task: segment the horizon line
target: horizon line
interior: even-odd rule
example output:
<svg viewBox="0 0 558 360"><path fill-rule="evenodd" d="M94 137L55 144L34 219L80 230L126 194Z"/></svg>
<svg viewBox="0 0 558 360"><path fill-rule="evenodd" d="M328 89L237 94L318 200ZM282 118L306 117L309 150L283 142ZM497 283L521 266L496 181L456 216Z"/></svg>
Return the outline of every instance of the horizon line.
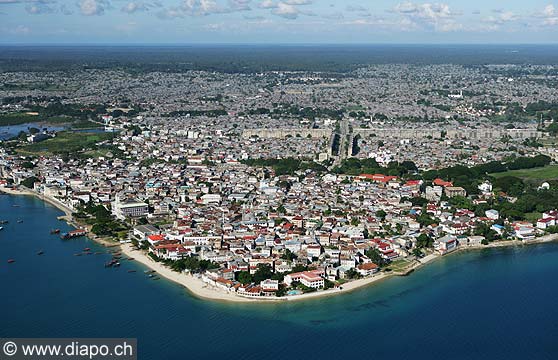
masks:
<svg viewBox="0 0 558 360"><path fill-rule="evenodd" d="M519 42L517 43L489 42L485 43L465 42L456 43L434 42L415 43L409 42L397 42L385 43L381 42L369 43L364 42L346 43L328 43L324 42L298 43L273 43L253 42L225 43L212 42L200 43L118 43L105 43L101 42L81 43L68 42L50 43L4 43L0 42L0 46L4 47L9 46L76 46L159 46L163 47L166 46L170 47L187 46L195 47L196 46L558 46L558 42L524 43Z"/></svg>

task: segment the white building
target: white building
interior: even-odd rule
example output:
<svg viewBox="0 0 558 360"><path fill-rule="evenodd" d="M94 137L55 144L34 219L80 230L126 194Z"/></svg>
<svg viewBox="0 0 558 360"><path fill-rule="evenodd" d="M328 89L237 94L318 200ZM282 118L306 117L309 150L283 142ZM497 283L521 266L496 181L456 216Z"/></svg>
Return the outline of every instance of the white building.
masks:
<svg viewBox="0 0 558 360"><path fill-rule="evenodd" d="M112 211L113 215L117 218L121 220L131 217L143 217L148 215L148 204L141 202L129 200L122 202L117 194L114 202L112 204Z"/></svg>
<svg viewBox="0 0 558 360"><path fill-rule="evenodd" d="M325 282L323 277L321 276L324 272L321 270L315 270L313 271L307 271L296 273L286 275L284 279L285 284L289 286L294 282L299 282L304 285L311 288L322 288Z"/></svg>

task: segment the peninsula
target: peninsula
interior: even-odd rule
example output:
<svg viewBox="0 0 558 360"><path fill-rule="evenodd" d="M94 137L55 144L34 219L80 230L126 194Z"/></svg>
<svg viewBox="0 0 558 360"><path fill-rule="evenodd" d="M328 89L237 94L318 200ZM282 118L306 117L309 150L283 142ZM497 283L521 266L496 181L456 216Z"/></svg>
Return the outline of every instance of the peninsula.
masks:
<svg viewBox="0 0 558 360"><path fill-rule="evenodd" d="M70 225L86 230L90 238L109 246L121 246L124 253L190 290L196 296L215 300L263 302L307 299L344 293L395 275L406 275L438 257L468 249L529 244L554 240L558 232L557 95L553 78L555 66L537 65L492 66L363 64L341 71L253 71L173 70L157 72L146 66L127 72L119 68L77 69L60 81L56 71L2 73L3 82L12 85L0 89L2 98L1 125L27 124L17 136L5 136L0 143L0 187L5 193L34 195L61 209ZM37 87L48 80L55 85Z"/></svg>

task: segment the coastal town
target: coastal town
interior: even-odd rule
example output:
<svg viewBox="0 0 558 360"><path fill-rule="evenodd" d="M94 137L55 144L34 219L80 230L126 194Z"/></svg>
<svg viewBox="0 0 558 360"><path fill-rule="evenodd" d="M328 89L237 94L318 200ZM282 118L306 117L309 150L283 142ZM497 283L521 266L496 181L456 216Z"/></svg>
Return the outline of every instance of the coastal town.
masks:
<svg viewBox="0 0 558 360"><path fill-rule="evenodd" d="M123 252L203 297L235 301L296 299L340 293L394 275L406 275L435 258L461 250L555 240L558 222L556 175L528 180L515 175L514 171L552 171L557 157L555 143L558 94L551 90L554 78L541 83L539 74L548 68L468 68L451 65L414 67L379 64L347 75L300 72L274 72L246 75L191 71L185 74L147 73L134 78L124 72L91 70L64 77L59 74L1 73L3 84L19 84L2 88L2 120L30 124L19 133L3 139L0 150L0 191L35 195L64 210L66 220L102 244L121 246ZM53 89L36 89L33 84L48 82ZM55 118L61 129L51 130ZM144 83L152 85L146 93Z"/></svg>

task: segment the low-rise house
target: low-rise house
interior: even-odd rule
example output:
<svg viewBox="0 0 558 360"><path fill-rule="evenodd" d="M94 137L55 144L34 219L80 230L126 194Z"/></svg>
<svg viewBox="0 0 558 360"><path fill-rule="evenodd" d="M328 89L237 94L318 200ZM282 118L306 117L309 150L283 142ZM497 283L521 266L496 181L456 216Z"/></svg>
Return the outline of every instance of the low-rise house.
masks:
<svg viewBox="0 0 558 360"><path fill-rule="evenodd" d="M379 271L379 266L371 262L370 262L358 265L356 269L359 274L363 276L368 276L373 274Z"/></svg>
<svg viewBox="0 0 558 360"><path fill-rule="evenodd" d="M555 226L556 224L556 218L552 217L545 217L547 218L542 218L537 221L536 226L537 228L545 230L546 229L551 226Z"/></svg>

